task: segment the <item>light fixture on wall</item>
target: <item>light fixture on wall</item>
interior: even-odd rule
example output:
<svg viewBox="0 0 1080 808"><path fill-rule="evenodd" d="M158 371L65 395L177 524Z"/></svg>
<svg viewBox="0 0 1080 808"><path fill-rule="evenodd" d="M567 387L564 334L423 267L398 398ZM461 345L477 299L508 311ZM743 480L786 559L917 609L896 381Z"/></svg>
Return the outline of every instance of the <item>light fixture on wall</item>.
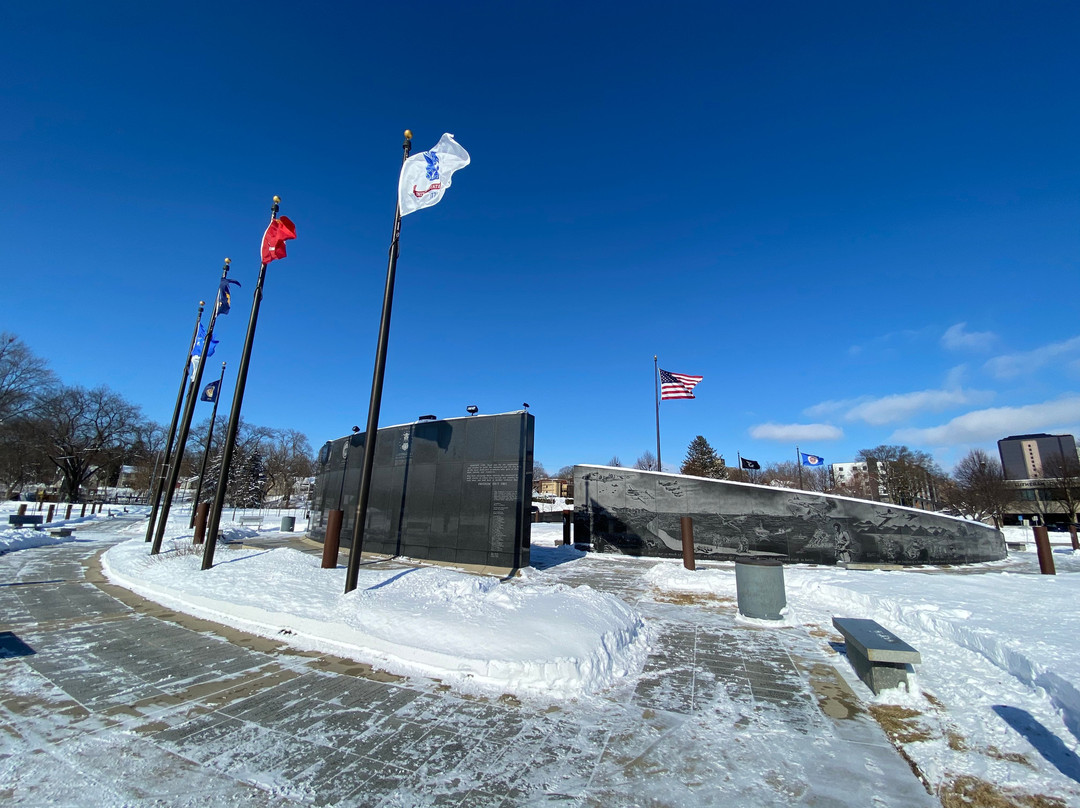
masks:
<svg viewBox="0 0 1080 808"><path fill-rule="evenodd" d="M470 415L476 415L478 412L478 407L475 405L469 405L466 409Z"/></svg>

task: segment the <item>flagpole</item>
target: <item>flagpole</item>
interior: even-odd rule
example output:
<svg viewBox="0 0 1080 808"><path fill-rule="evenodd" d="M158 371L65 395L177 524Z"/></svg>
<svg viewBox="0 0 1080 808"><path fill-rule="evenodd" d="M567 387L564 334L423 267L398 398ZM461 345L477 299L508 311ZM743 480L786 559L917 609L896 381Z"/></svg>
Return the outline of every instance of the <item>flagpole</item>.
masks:
<svg viewBox="0 0 1080 808"><path fill-rule="evenodd" d="M369 408L359 495L349 556L345 588L346 594L356 589L364 536L380 410L393 297L402 214L399 199L397 204L388 261L388 266ZM410 155L412 134L410 130L404 131L402 166Z"/></svg>
<svg viewBox="0 0 1080 808"><path fill-rule="evenodd" d="M801 454L798 445L796 445L796 449L797 465L799 488L803 490L803 482L802 469Z"/></svg>
<svg viewBox="0 0 1080 808"><path fill-rule="evenodd" d="M655 398L656 420L657 467L662 472L660 441L660 402L659 389L658 360L656 355L654 355L654 378Z"/></svg>
<svg viewBox="0 0 1080 808"><path fill-rule="evenodd" d="M161 462L160 473L155 469L153 490L151 498L151 508L145 541L150 542L153 536L164 482L167 472L180 413L192 354L197 337L205 302L200 300L196 322L190 343L185 356L185 363L170 425L166 444Z"/></svg>
<svg viewBox="0 0 1080 808"><path fill-rule="evenodd" d="M205 367L213 337L213 332L218 314L219 304L217 300L207 326L194 375L191 381L176 443L175 459L170 471L160 518L156 528L150 555L157 555L160 551L168 518L180 472L197 397ZM222 279L226 278L230 269L231 259L225 257L222 272Z"/></svg>
<svg viewBox="0 0 1080 808"><path fill-rule="evenodd" d="M214 400L211 419L199 475L199 480L191 507L191 515L188 529L193 529L195 525L196 509L199 504L210 451L221 389L226 366L226 362L222 362L221 374L218 381L217 391Z"/></svg>
<svg viewBox="0 0 1080 808"><path fill-rule="evenodd" d="M264 260L260 266L245 342L237 374L237 381L230 412L230 418L224 439L218 483L213 505L211 506L207 528L201 569L206 570L212 567L229 475L229 469L235 446L251 353L262 297L267 265ZM271 211L271 224L278 217L280 196L274 195Z"/></svg>

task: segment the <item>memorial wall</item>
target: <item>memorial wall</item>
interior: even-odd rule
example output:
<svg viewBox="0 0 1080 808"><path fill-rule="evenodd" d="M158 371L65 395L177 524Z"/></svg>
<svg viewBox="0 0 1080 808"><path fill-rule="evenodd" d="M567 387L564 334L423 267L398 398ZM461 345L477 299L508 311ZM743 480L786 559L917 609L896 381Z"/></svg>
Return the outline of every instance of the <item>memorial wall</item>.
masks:
<svg viewBox="0 0 1080 808"><path fill-rule="evenodd" d="M1003 559L1007 552L1001 531L981 523L894 505L796 490L621 468L580 465L574 468L575 509L574 513L575 543L590 544L594 550L640 556L681 557L681 516L691 516L696 558L727 559L748 555L770 556L793 562L832 564L855 562L910 565L971 563Z"/></svg>
<svg viewBox="0 0 1080 808"><path fill-rule="evenodd" d="M508 570L529 566L534 426L534 416L523 412L423 421L378 430L363 548L365 552ZM366 433L359 433L327 442L319 452L308 537L324 541L328 514L333 509L343 510L341 547L350 547L358 502Z"/></svg>

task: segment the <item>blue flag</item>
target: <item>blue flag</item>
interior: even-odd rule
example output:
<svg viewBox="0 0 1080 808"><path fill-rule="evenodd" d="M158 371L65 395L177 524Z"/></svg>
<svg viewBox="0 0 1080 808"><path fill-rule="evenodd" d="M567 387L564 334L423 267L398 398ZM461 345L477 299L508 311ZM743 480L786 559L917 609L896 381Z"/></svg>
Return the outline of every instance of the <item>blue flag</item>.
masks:
<svg viewBox="0 0 1080 808"><path fill-rule="evenodd" d="M231 295L229 287L231 283L240 286L238 281L226 278L223 278L219 286L217 302L217 313L222 315L228 314L231 306Z"/></svg>
<svg viewBox="0 0 1080 808"><path fill-rule="evenodd" d="M203 346L205 339L205 329L200 323L197 337L193 346L191 356L198 357L202 354ZM213 355L219 340L212 337L206 356L208 358Z"/></svg>
<svg viewBox="0 0 1080 808"><path fill-rule="evenodd" d="M824 460L822 457L810 454L800 452L801 456L802 465L805 466L815 467L824 465Z"/></svg>
<svg viewBox="0 0 1080 808"><path fill-rule="evenodd" d="M200 399L202 401L207 401L212 402L217 400L220 384L220 380L216 380L204 386Z"/></svg>

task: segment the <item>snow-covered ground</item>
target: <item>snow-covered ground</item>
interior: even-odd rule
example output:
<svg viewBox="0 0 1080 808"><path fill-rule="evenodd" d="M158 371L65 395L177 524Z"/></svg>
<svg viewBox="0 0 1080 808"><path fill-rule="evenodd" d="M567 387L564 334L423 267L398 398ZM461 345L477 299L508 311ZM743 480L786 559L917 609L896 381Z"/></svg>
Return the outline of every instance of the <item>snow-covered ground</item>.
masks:
<svg viewBox="0 0 1080 808"><path fill-rule="evenodd" d="M639 675L653 637L640 609L609 594L559 583L554 570L529 570L507 583L445 568L391 563L362 568L358 590L344 596L344 569L320 570L319 558L288 549L218 548L214 570L202 572L183 517L170 521L166 551L152 558L136 524L103 557L103 567L111 580L172 608L313 649L358 659L397 673L427 675L466 691L501 692L552 699L586 698ZM1027 541L1027 550L1012 552L1007 560L977 565L873 571L797 565L784 568L788 609L772 631L796 632L839 643L830 621L835 616L872 618L901 636L923 654L912 693L892 690L875 697L855 679L843 657L835 656L836 667L862 699L899 718L901 730L893 739L923 778L932 784L960 776L975 777L1006 789L1054 797L1066 805L1080 805L1080 554L1071 551L1068 534L1052 534L1057 576L1041 576L1029 528L1006 529L1008 541ZM559 561L560 571L577 564L617 566L632 571L659 600L688 595L686 608L730 608L737 596L733 564L704 564L691 573L677 562L588 555L561 546L561 524L534 524L534 557ZM0 531L0 550L27 548L51 539L40 530ZM255 529L227 525L228 539L255 535Z"/></svg>

